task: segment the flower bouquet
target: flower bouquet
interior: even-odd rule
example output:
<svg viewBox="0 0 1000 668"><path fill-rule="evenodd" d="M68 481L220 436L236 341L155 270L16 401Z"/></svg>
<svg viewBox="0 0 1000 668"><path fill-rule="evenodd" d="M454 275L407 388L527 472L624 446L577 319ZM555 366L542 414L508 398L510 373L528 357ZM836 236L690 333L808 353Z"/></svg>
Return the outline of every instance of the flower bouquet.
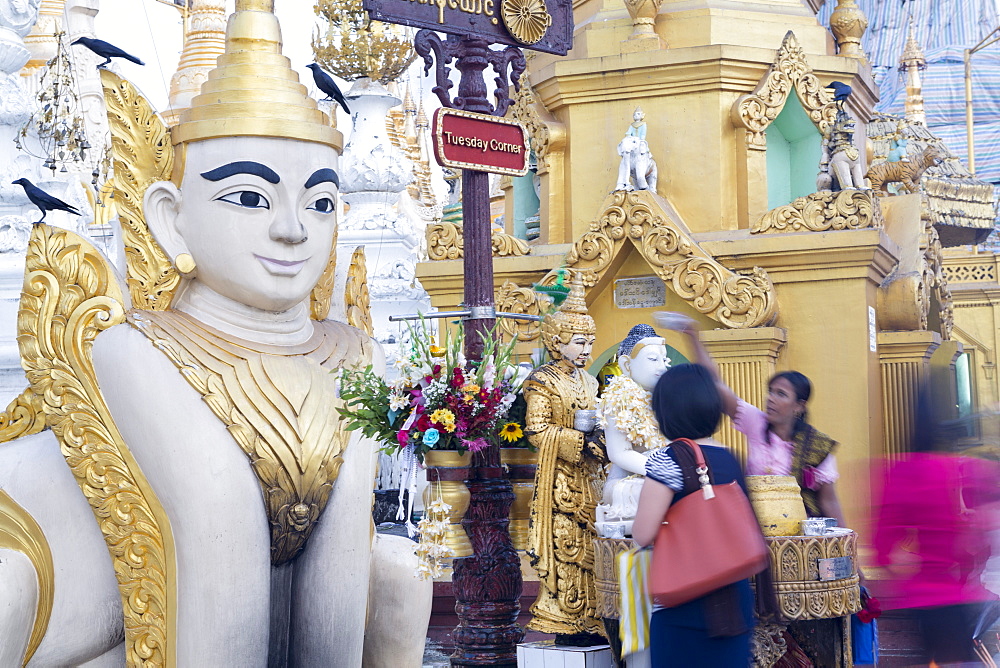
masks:
<svg viewBox="0 0 1000 668"><path fill-rule="evenodd" d="M446 330L444 347L437 346L425 320L420 327L411 327L410 345L396 365L398 377L390 383L376 375L372 368L343 370L340 377L343 406L337 409L347 423L347 430L357 430L381 443L386 454L411 450L421 462L429 450L479 451L510 436L512 426L502 433L509 410L517 396L523 376L512 360L516 338L503 344L494 331L485 337L482 362L469 362L462 352L464 336L459 328L455 334Z"/></svg>
<svg viewBox="0 0 1000 668"><path fill-rule="evenodd" d="M454 333L445 329L444 346L437 346L425 320L418 325L410 328L410 343L395 366L398 374L390 383L376 375L371 366L364 369L351 369L340 372L342 406L337 409L350 430L357 430L381 443L383 453L402 453L402 479L397 519L406 519L411 536L418 530L409 521L416 489L417 460L428 465L428 487L424 495L426 514L420 524L421 544L416 551L420 560L419 574L429 578L440 574L446 559L471 556L474 552L460 523L470 499L459 469L468 466L468 460L457 461L457 455L479 451L511 437L506 419L524 376L512 362L515 339L503 344L495 329L484 336L483 361L468 361L462 352L464 339L461 329ZM409 490L409 508L403 508L403 490ZM439 459L450 453L449 462L430 462L431 455Z"/></svg>

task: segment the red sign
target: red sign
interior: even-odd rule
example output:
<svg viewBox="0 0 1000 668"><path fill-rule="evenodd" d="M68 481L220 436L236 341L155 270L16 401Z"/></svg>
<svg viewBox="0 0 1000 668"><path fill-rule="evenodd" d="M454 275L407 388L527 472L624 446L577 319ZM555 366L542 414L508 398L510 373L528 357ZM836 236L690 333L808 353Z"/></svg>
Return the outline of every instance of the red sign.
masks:
<svg viewBox="0 0 1000 668"><path fill-rule="evenodd" d="M528 146L526 133L521 125L514 121L483 114L440 107L435 113L433 123L434 148L437 159L442 166L518 176L526 175L528 168Z"/></svg>

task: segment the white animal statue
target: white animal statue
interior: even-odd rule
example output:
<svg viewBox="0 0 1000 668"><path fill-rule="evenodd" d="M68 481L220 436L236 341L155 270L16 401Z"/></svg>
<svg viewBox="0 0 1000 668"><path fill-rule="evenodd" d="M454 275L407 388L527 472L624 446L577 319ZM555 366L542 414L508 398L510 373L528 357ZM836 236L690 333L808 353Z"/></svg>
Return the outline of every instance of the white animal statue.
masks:
<svg viewBox="0 0 1000 668"><path fill-rule="evenodd" d="M333 272L340 136L307 96L283 55L272 0L238 0L227 31L227 53L170 136L132 87L109 71L102 74L106 94L122 103L108 116L114 127L116 196L129 248L128 286L122 287L101 254L73 233L42 225L33 228L19 318L21 353L31 387L0 421L0 439L27 434L0 445L0 667L265 666L401 667L420 666L432 594L430 582L416 579L412 542L375 534L371 518L375 449L340 424L334 369L353 364L384 365L378 345L360 330L325 318Z"/></svg>
<svg viewBox="0 0 1000 668"><path fill-rule="evenodd" d="M600 417L605 430L606 446L611 465L603 490L602 499L596 510L596 527L600 536L616 538L631 536L631 530L645 473L645 463L650 452L666 446L667 442L661 434L651 407L650 397L658 379L666 372L670 362L663 338L657 336L655 331L650 325L640 324L633 327L619 346L618 364L622 374L611 378L600 400Z"/></svg>
<svg viewBox="0 0 1000 668"><path fill-rule="evenodd" d="M627 135L619 142L617 150L621 158L615 190L656 190L657 178L657 165L650 153L647 141L633 135Z"/></svg>
<svg viewBox="0 0 1000 668"><path fill-rule="evenodd" d="M841 109L837 114L836 121L824 140L821 165L817 181L817 189L838 191L846 189L861 189L865 187L865 175L862 167L859 149L854 144L855 121Z"/></svg>

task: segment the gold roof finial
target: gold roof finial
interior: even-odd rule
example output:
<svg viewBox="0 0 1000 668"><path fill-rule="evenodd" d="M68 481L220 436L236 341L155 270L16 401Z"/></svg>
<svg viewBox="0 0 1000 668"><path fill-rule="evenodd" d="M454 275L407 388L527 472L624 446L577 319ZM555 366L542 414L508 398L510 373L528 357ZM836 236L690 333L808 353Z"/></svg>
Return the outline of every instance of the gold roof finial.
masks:
<svg viewBox="0 0 1000 668"><path fill-rule="evenodd" d="M192 142L218 137L239 136L277 137L327 144L339 150L343 144L342 134L330 126L328 118L318 107L299 80L288 59L281 54L282 44L281 30L274 12L274 0L237 0L235 12L229 18L226 33L226 50L202 87L201 93L192 100L191 107L181 115L179 125L171 130L173 144Z"/></svg>

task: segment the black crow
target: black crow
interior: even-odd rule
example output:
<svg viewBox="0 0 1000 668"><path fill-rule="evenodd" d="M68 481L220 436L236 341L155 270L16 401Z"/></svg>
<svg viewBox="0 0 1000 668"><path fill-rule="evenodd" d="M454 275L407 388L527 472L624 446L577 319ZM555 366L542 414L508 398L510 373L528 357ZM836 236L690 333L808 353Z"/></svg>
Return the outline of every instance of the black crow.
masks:
<svg viewBox="0 0 1000 668"><path fill-rule="evenodd" d="M833 81L825 87L831 90L834 92L834 99L836 102L843 103L850 95L852 91L852 87L851 86L838 81Z"/></svg>
<svg viewBox="0 0 1000 668"><path fill-rule="evenodd" d="M82 214L74 207L49 194L34 185L27 178L21 178L12 182L12 184L21 186L29 200L42 212L42 218L34 224L38 224L44 221L46 215L49 210L59 210L68 212L78 216Z"/></svg>
<svg viewBox="0 0 1000 668"><path fill-rule="evenodd" d="M306 66L312 70L314 83L320 91L327 95L327 100L334 100L338 102L349 115L351 113L346 100L333 78L323 71L320 65L315 62Z"/></svg>
<svg viewBox="0 0 1000 668"><path fill-rule="evenodd" d="M72 42L73 45L81 44L99 56L106 58L104 62L98 65L98 69L102 68L111 62L111 58L118 57L124 58L139 65L144 65L144 62L113 45L105 41L93 38L81 37Z"/></svg>

